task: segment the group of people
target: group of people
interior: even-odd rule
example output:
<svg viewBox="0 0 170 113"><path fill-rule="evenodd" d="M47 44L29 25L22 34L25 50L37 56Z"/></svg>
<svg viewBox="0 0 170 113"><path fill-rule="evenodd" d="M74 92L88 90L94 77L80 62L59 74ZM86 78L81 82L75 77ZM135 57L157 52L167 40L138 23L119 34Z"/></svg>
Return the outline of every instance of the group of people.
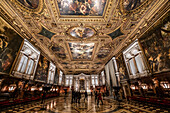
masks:
<svg viewBox="0 0 170 113"><path fill-rule="evenodd" d="M79 93L77 90L77 92L73 90L72 93L72 99L71 103L79 103L80 105L80 100L82 96L80 95L84 94L85 95L84 99L84 103L86 99L87 100L88 95L87 92L83 93L82 94L79 90Z"/></svg>
<svg viewBox="0 0 170 113"><path fill-rule="evenodd" d="M88 100L88 94L86 90L84 93L82 93L77 91L77 92L73 90L72 93L72 99L71 103L79 103L80 105L80 101L82 97L83 94L84 96L84 102ZM97 91L99 92L95 91L95 104L96 102L98 106L100 101L103 106L103 104L102 93L99 91L101 90ZM91 94L91 96L92 96L92 95Z"/></svg>

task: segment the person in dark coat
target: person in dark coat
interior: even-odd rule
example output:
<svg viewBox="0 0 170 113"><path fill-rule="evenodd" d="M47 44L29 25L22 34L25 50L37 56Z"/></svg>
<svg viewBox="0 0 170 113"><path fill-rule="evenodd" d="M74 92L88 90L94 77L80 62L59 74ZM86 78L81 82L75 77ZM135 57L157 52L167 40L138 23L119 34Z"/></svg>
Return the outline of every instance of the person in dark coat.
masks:
<svg viewBox="0 0 170 113"><path fill-rule="evenodd" d="M44 90L42 94L42 99L41 103L42 105L45 101L46 93Z"/></svg>
<svg viewBox="0 0 170 113"><path fill-rule="evenodd" d="M99 105L99 102L100 100L103 106L102 95L100 91L99 92L98 94L97 105Z"/></svg>
<svg viewBox="0 0 170 113"><path fill-rule="evenodd" d="M98 97L97 91L95 91L95 103L97 101Z"/></svg>

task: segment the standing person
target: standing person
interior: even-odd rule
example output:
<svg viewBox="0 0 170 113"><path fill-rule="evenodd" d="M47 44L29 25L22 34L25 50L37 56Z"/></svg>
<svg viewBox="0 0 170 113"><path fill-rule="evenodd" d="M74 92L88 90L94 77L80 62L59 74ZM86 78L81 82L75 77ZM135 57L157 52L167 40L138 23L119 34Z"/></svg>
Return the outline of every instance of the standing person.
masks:
<svg viewBox="0 0 170 113"><path fill-rule="evenodd" d="M99 99L101 102L103 106L102 96L100 91L99 89L98 97L97 101L98 99L97 104L98 106L99 104Z"/></svg>
<svg viewBox="0 0 170 113"><path fill-rule="evenodd" d="M96 90L95 93L95 104L98 98L98 95Z"/></svg>
<svg viewBox="0 0 170 113"><path fill-rule="evenodd" d="M85 93L85 97L84 101L87 100L88 100L88 95L86 90Z"/></svg>
<svg viewBox="0 0 170 113"><path fill-rule="evenodd" d="M81 94L82 93L78 92L78 102L80 105Z"/></svg>
<svg viewBox="0 0 170 113"><path fill-rule="evenodd" d="M72 92L72 99L71 103L74 103L75 101L75 93L73 89Z"/></svg>
<svg viewBox="0 0 170 113"><path fill-rule="evenodd" d="M42 99L41 103L42 105L45 101L46 93L44 90L42 94Z"/></svg>

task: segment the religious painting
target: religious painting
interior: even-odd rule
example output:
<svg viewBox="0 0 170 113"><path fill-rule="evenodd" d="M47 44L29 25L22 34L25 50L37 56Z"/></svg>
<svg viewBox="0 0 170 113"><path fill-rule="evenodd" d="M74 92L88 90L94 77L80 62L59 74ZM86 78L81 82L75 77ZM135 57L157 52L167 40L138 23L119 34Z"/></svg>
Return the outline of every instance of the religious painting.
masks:
<svg viewBox="0 0 170 113"><path fill-rule="evenodd" d="M35 9L38 8L39 4L39 0L17 0L19 3L26 7L31 9Z"/></svg>
<svg viewBox="0 0 170 113"><path fill-rule="evenodd" d="M122 2L124 9L128 11L133 10L140 6L140 5L146 1L147 0L122 0L123 4Z"/></svg>
<svg viewBox="0 0 170 113"><path fill-rule="evenodd" d="M65 49L61 46L57 45L53 45L51 48L51 49L55 55L62 59L65 59L66 58Z"/></svg>
<svg viewBox="0 0 170 113"><path fill-rule="evenodd" d="M128 74L124 60L122 53L120 56L116 58L117 65L119 73L120 79L121 81L126 80L129 78Z"/></svg>
<svg viewBox="0 0 170 113"><path fill-rule="evenodd" d="M12 64L13 64L18 52L21 45L23 41L22 37L16 33L12 27L4 20L0 17L0 72L6 73L10 73L10 69L12 68Z"/></svg>
<svg viewBox="0 0 170 113"><path fill-rule="evenodd" d="M57 0L58 6L60 13L60 15L80 15L95 16L102 16L105 8L106 2L106 0Z"/></svg>
<svg viewBox="0 0 170 113"><path fill-rule="evenodd" d="M100 48L98 53L97 56L97 57L101 59L102 58L104 58L108 56L111 50L111 48L109 47L106 46L108 45L104 46Z"/></svg>
<svg viewBox="0 0 170 113"><path fill-rule="evenodd" d="M165 71L169 71L170 69L170 22L166 22L163 26L155 28L150 34L140 40L141 45L144 51L144 53L147 59L153 73L157 73Z"/></svg>
<svg viewBox="0 0 170 113"><path fill-rule="evenodd" d="M47 60L48 59L43 56L41 54L40 56L37 68L35 76L35 79L41 81L46 82L47 81L48 73L49 65L49 61Z"/></svg>
<svg viewBox="0 0 170 113"><path fill-rule="evenodd" d="M93 29L88 27L76 27L72 28L69 32L69 34L73 37L82 39L92 37L95 33Z"/></svg>
<svg viewBox="0 0 170 113"><path fill-rule="evenodd" d="M94 43L69 43L70 50L72 55L72 57L74 60L79 59L85 59L90 60L91 59L94 47Z"/></svg>

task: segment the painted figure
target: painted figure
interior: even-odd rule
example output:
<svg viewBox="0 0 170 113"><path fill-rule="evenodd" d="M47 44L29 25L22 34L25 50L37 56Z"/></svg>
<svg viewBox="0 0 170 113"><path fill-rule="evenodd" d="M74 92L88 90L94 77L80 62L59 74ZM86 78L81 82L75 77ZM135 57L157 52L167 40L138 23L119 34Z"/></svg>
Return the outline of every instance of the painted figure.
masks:
<svg viewBox="0 0 170 113"><path fill-rule="evenodd" d="M39 0L18 0L21 4L31 9L36 9L37 8L39 4Z"/></svg>

